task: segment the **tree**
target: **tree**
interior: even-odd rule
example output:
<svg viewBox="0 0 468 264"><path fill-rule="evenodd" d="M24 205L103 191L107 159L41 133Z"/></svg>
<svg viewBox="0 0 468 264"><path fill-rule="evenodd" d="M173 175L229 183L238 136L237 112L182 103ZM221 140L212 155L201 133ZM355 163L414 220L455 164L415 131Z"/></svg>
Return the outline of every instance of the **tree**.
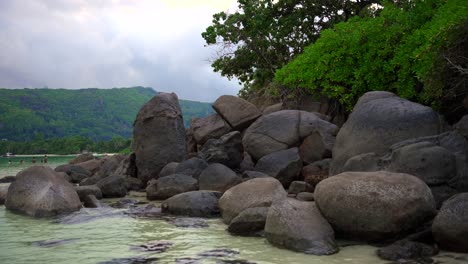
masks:
<svg viewBox="0 0 468 264"><path fill-rule="evenodd" d="M352 1L334 0L238 0L238 11L230 14L222 12L213 15L212 25L208 27L202 35L208 45L216 45L218 49L216 57L212 63L213 70L229 78L237 78L244 88L239 94L245 96L251 92L265 87L271 82L277 70L301 53L306 46L316 41L321 31L340 21L343 21L362 12L370 5L381 1L363 0Z"/></svg>

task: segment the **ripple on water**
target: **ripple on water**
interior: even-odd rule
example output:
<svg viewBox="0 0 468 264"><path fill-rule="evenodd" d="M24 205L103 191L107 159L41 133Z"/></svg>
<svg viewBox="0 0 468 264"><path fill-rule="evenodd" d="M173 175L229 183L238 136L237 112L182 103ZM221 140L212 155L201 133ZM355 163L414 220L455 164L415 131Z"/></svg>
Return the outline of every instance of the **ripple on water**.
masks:
<svg viewBox="0 0 468 264"><path fill-rule="evenodd" d="M96 217L93 221L71 224L65 224L49 219L33 219L6 211L4 206L0 206L0 257L1 263L62 263L70 264L77 263L83 264L108 263L131 263L132 259L137 263L144 263L144 258L159 259L154 263L174 263L177 258L179 263L216 263L223 259L227 261L221 263L257 263L261 264L274 263L309 263L313 264L338 263L360 264L373 263L388 263L377 258L375 254L375 248L368 246L350 246L342 248L337 255L319 257L298 253L273 247L266 242L263 238L232 236L227 233L225 225L218 219L204 219L208 224L208 228L180 228L164 220L137 219L122 214L117 217ZM173 244L165 251L160 253L146 252L137 252L131 249L131 245L144 245L150 241L166 241ZM73 241L69 243L59 243L50 247L35 246L30 243L37 241ZM214 255L208 256L202 252L224 252L235 252L240 254ZM448 264L453 263L460 263L454 258L444 257L443 262ZM85 215L87 210L82 210Z"/></svg>

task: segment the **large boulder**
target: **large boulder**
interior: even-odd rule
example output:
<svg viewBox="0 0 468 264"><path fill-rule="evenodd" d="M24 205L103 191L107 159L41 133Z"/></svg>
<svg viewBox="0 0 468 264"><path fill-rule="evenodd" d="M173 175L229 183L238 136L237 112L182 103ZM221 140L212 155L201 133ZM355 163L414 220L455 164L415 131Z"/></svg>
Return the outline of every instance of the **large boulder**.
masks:
<svg viewBox="0 0 468 264"><path fill-rule="evenodd" d="M58 165L54 170L57 172L64 172L68 174L69 176L72 172L75 173L83 174L87 176L89 176L88 177L92 175L92 173L81 166L77 165L69 164Z"/></svg>
<svg viewBox="0 0 468 264"><path fill-rule="evenodd" d="M243 99L235 96L229 95L223 95L214 102L213 107L218 114L225 120L226 120L231 127L236 130L241 130L245 128L258 118L261 114L260 110L254 105Z"/></svg>
<svg viewBox="0 0 468 264"><path fill-rule="evenodd" d="M94 176L98 176L102 178L104 178L113 175L120 175L124 176L124 174L120 174L116 172L119 168L121 164L126 158L126 157L127 156L118 154L118 155L107 156L101 159L101 161L100 165L98 169L94 174ZM120 172L122 173L127 172L122 168L120 168Z"/></svg>
<svg viewBox="0 0 468 264"><path fill-rule="evenodd" d="M336 135L338 128L337 126L322 119L313 113L296 110L282 110L261 117L254 122L245 132L243 139L243 143L246 151L256 160L268 154L293 147L299 145L304 138L314 132L318 132L325 138Z"/></svg>
<svg viewBox="0 0 468 264"><path fill-rule="evenodd" d="M444 129L445 125L438 114L430 108L401 98L389 92L368 92L359 99L347 121L340 130L337 136L333 151L333 157L330 174L337 174L343 171L343 167L348 159L359 154L374 152L378 155L384 154L392 144L408 139L439 134Z"/></svg>
<svg viewBox="0 0 468 264"><path fill-rule="evenodd" d="M208 190L217 191L222 193L234 186L242 182L242 178L229 168L222 164L218 163L214 163L209 165L201 174L199 178L199 190Z"/></svg>
<svg viewBox="0 0 468 264"><path fill-rule="evenodd" d="M116 175L112 175L99 180L96 184L96 186L101 190L103 198L111 198L124 197L127 193L127 189L126 182L124 178L124 177Z"/></svg>
<svg viewBox="0 0 468 264"><path fill-rule="evenodd" d="M218 139L210 139L204 144L200 150L198 155L205 160L210 163L220 163L225 165L231 168L238 168L243 160L244 148L242 144L242 137L239 131L234 131L224 135Z"/></svg>
<svg viewBox="0 0 468 264"><path fill-rule="evenodd" d="M286 198L287 194L280 182L273 178L269 177L267 178L257 178L246 181L233 187L225 192L219 201L219 205L224 223L229 224L232 220L234 218L247 208L258 207L269 207L274 201Z"/></svg>
<svg viewBox="0 0 468 264"><path fill-rule="evenodd" d="M466 115L462 117L459 122L454 125L454 128L462 135L466 138L468 139L468 115Z"/></svg>
<svg viewBox="0 0 468 264"><path fill-rule="evenodd" d="M447 250L460 252L464 253L468 253L468 193L460 193L445 201L434 221L432 227L432 232L434 237L440 248Z"/></svg>
<svg viewBox="0 0 468 264"><path fill-rule="evenodd" d="M369 241L375 241L392 238L410 231L421 225L435 215L435 203L429 187L417 177L411 175L384 171L376 172L346 172L328 178L320 182L315 188L314 197L317 204L324 216L333 227L336 232L346 237Z"/></svg>
<svg viewBox="0 0 468 264"><path fill-rule="evenodd" d="M321 134L317 132L313 132L313 133L306 137L303 141L299 148L301 158L303 162L308 164L325 159L331 158L333 146L335 142L335 137L329 134Z"/></svg>
<svg viewBox="0 0 468 264"><path fill-rule="evenodd" d="M7 209L32 216L37 217L43 217L54 216L79 210L82 206L77 193L74 189L72 185L50 168L43 166L34 166L18 173L16 177L16 181L12 183L9 187L5 205Z"/></svg>
<svg viewBox="0 0 468 264"><path fill-rule="evenodd" d="M227 230L232 234L238 235L242 235L246 236L255 235L259 233L264 229L269 207L251 207L253 208L248 208L243 211L232 220L229 225Z"/></svg>
<svg viewBox="0 0 468 264"><path fill-rule="evenodd" d="M255 171L261 172L266 174L279 180L283 185L286 189L290 184L290 183L296 180L301 173L302 165L302 161L300 157L298 148L293 148L284 150L272 153L262 157L257 163L255 167Z"/></svg>
<svg viewBox="0 0 468 264"><path fill-rule="evenodd" d="M166 176L158 179L150 181L146 189L147 197L150 200L163 200L171 197L180 193L182 193L197 190L198 188L198 184L197 180L190 176L182 174L174 174L172 175Z"/></svg>
<svg viewBox="0 0 468 264"><path fill-rule="evenodd" d="M83 202L85 197L89 195L93 195L94 197L98 199L102 199L103 197L101 189L95 185L91 185L87 186L76 186L74 187L81 201Z"/></svg>
<svg viewBox="0 0 468 264"><path fill-rule="evenodd" d="M102 162L102 159L93 159L91 160L90 160L79 163L73 164L80 167L90 172L92 176L99 168Z"/></svg>
<svg viewBox="0 0 468 264"><path fill-rule="evenodd" d="M218 114L214 114L203 118L197 118L192 120L191 125L192 132L194 137L197 144L202 145L209 139L216 139L226 134L232 130L231 126Z"/></svg>
<svg viewBox="0 0 468 264"><path fill-rule="evenodd" d="M316 206L313 202L305 202L289 198L273 202L268 212L265 227L265 235L268 241L274 245L309 254L320 255L329 255L338 252L338 247L335 241L334 232L329 223L325 220Z"/></svg>
<svg viewBox="0 0 468 264"><path fill-rule="evenodd" d="M191 191L189 192L181 193L171 197L163 202L161 206L163 212L178 215L182 215L194 217L209 217L218 216L220 213L218 206L218 201L221 196L221 193L214 191Z"/></svg>
<svg viewBox="0 0 468 264"><path fill-rule="evenodd" d="M125 155L118 166L114 171L113 174L120 175L127 177L136 178L137 176L136 160L136 156L134 152L129 155Z"/></svg>
<svg viewBox="0 0 468 264"><path fill-rule="evenodd" d="M8 191L9 186L0 186L0 205L6 204L5 203L5 202Z"/></svg>
<svg viewBox="0 0 468 264"><path fill-rule="evenodd" d="M182 174L186 175L191 176L196 179L198 179L199 175L208 167L208 163L204 160L199 158L193 157L178 164L175 169L174 174Z"/></svg>
<svg viewBox="0 0 468 264"><path fill-rule="evenodd" d="M185 132L182 115L177 95L173 93L159 93L141 108L134 123L133 136L134 134L133 148L136 155L136 164L138 171L138 176L144 183L153 178L157 178L162 168L169 162L177 162L185 160L187 155Z"/></svg>
<svg viewBox="0 0 468 264"><path fill-rule="evenodd" d="M179 164L178 162L171 162L169 163L163 167L159 174L159 178L174 174L176 169Z"/></svg>
<svg viewBox="0 0 468 264"><path fill-rule="evenodd" d="M92 153L84 153L86 154L81 154L76 157L70 161L69 160L69 164L75 164L84 162L95 159Z"/></svg>

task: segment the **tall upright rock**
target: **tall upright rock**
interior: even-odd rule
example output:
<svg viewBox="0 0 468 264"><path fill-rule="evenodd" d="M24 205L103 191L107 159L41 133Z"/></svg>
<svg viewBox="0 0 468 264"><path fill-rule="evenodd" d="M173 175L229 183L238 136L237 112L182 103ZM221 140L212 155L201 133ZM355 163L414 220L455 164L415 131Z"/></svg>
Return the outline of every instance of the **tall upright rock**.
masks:
<svg viewBox="0 0 468 264"><path fill-rule="evenodd" d="M134 137L133 147L136 157L136 164L138 171L138 176L144 183L153 178L157 178L160 171L167 163L183 161L187 157L187 153L185 131L182 114L176 93L160 93L143 106L140 110L134 123L133 137Z"/></svg>

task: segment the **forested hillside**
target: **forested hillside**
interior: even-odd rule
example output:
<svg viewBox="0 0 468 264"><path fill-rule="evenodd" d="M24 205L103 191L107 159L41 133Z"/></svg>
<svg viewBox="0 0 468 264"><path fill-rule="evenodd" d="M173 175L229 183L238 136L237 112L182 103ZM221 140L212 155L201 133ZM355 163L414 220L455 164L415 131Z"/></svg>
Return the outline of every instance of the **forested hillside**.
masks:
<svg viewBox="0 0 468 264"><path fill-rule="evenodd" d="M108 140L114 137L130 138L132 134L132 125L137 113L143 104L152 98L157 92L151 88L137 87L130 88L96 89L95 88L75 90L61 89L0 89L0 139L7 139L11 141L25 141L37 138L59 138L71 136L80 136L96 140ZM211 104L190 101L180 100L181 107L183 112L185 125L189 124L191 117L205 116L213 112Z"/></svg>

